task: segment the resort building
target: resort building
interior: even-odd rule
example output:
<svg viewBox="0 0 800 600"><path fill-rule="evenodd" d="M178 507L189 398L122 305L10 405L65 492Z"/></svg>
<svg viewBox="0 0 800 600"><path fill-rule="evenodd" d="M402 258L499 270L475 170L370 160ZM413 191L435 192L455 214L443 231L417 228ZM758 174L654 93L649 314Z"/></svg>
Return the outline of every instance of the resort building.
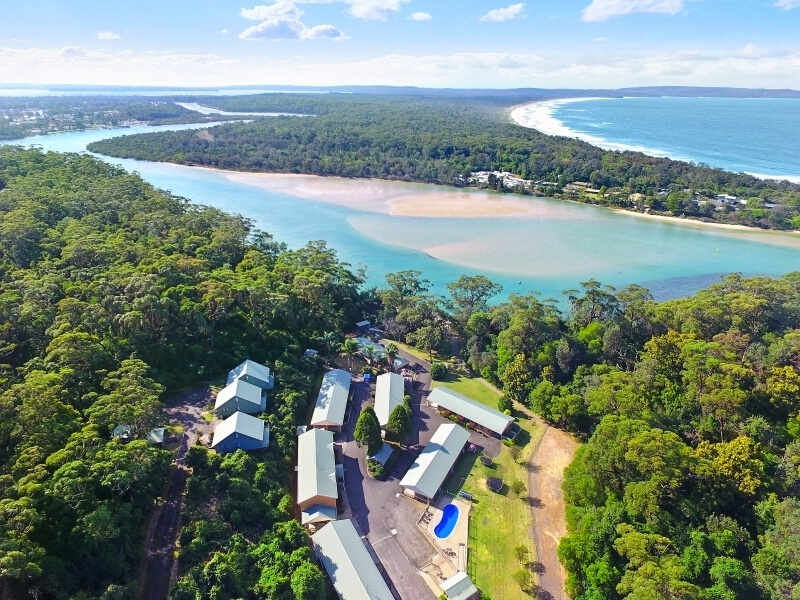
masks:
<svg viewBox="0 0 800 600"><path fill-rule="evenodd" d="M235 379L219 392L216 399L214 411L219 416L223 418L228 417L238 411L250 414L258 413L264 411L266 407L266 390L241 379Z"/></svg>
<svg viewBox="0 0 800 600"><path fill-rule="evenodd" d="M381 427L385 427L393 410L398 406L402 404L405 393L405 380L401 375L394 373L387 373L378 376L376 381L375 402L375 412Z"/></svg>
<svg viewBox="0 0 800 600"><path fill-rule="evenodd" d="M337 485L335 457L333 446L333 433L322 429L310 429L298 437L297 502L301 511L301 524L306 525L313 525L335 520L337 516L338 483Z"/></svg>
<svg viewBox="0 0 800 600"><path fill-rule="evenodd" d="M339 369L325 372L310 423L311 428L320 428L339 432L344 422L346 406L348 401L352 376L349 372Z"/></svg>
<svg viewBox="0 0 800 600"><path fill-rule="evenodd" d="M514 420L512 417L472 399L444 387L437 387L428 395L428 405L442 409L448 413L454 413L473 423L477 429L485 433L503 436L510 428Z"/></svg>
<svg viewBox="0 0 800 600"><path fill-rule="evenodd" d="M323 527L311 536L315 553L325 569L340 600L394 600L394 598L351 521L347 519L333 522Z"/></svg>
<svg viewBox="0 0 800 600"><path fill-rule="evenodd" d="M468 575L463 571L459 571L453 576L441 583L440 586L445 595L448 600L478 600L480 597L480 592L470 579Z"/></svg>
<svg viewBox="0 0 800 600"><path fill-rule="evenodd" d="M430 441L425 447L400 482L400 486L404 488L404 493L422 501L433 500L455 464L469 438L469 432L456 424L444 424L439 426Z"/></svg>
<svg viewBox="0 0 800 600"><path fill-rule="evenodd" d="M228 373L227 384L231 384L234 380L239 379L245 381L262 389L267 390L274 388L274 377L271 373L269 368L257 362L247 359Z"/></svg>
<svg viewBox="0 0 800 600"><path fill-rule="evenodd" d="M262 449L268 447L270 430L262 419L240 412L236 412L216 427L213 436L212 449L221 454L225 454L239 449L249 451Z"/></svg>

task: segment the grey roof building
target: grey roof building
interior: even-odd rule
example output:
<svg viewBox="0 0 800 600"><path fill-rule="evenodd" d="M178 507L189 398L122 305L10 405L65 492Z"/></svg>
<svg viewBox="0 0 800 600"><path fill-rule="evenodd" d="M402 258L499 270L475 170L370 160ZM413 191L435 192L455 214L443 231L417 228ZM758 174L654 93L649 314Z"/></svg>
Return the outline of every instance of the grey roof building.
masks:
<svg viewBox="0 0 800 600"><path fill-rule="evenodd" d="M234 379L231 383L218 392L214 410L219 417L227 417L233 414L237 411L252 414L264 411L266 407L266 391L261 388L242 379Z"/></svg>
<svg viewBox="0 0 800 600"><path fill-rule="evenodd" d="M339 431L343 425L352 376L349 372L339 369L335 369L325 373L322 382L309 426Z"/></svg>
<svg viewBox="0 0 800 600"><path fill-rule="evenodd" d="M213 435L212 448L222 455L239 449L246 450L256 450L268 447L270 430L262 419L240 412L236 412L216 427Z"/></svg>
<svg viewBox="0 0 800 600"><path fill-rule="evenodd" d="M507 431L513 422L514 418L499 411L444 387L437 387L428 395L428 404L440 407L465 418L486 430L501 436Z"/></svg>
<svg viewBox="0 0 800 600"><path fill-rule="evenodd" d="M433 499L453 467L469 437L469 432L456 424L444 424L439 426L429 442L406 473L399 484L407 490L414 492L414 496L421 496L428 499Z"/></svg>
<svg viewBox="0 0 800 600"><path fill-rule="evenodd" d="M375 404L375 412L381 427L385 427L393 410L403 402L403 398L405 394L405 380L401 375L394 373L386 373L378 376L376 381Z"/></svg>
<svg viewBox="0 0 800 600"><path fill-rule="evenodd" d="M301 521L304 525L336 519L337 510L338 488L336 474L335 456L333 446L333 433L323 429L313 428L298 436L297 501L302 513Z"/></svg>
<svg viewBox="0 0 800 600"><path fill-rule="evenodd" d="M459 570L455 575L444 581L440 585L448 600L474 600L480 597L480 592L465 572Z"/></svg>
<svg viewBox="0 0 800 600"><path fill-rule="evenodd" d="M231 383L238 378L263 389L272 389L274 386L274 376L270 373L270 369L264 365L248 359L247 359L228 373L227 384Z"/></svg>
<svg viewBox="0 0 800 600"><path fill-rule="evenodd" d="M326 571L337 594L341 600L393 600L393 596L350 520L340 520L326 525L311 536L315 552Z"/></svg>

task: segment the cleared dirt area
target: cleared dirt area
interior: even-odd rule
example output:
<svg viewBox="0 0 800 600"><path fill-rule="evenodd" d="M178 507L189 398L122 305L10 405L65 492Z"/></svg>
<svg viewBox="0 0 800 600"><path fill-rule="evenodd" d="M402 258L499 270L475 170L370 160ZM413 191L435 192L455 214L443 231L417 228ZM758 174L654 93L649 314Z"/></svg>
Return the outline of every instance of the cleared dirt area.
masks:
<svg viewBox="0 0 800 600"><path fill-rule="evenodd" d="M564 476L564 470L573 460L578 444L572 437L562 431L543 424L547 429L530 461L529 489L534 520L535 541L539 563L537 567L539 582L538 597L544 599L569 600L565 590L566 573L559 561L557 552L560 539L567 534L565 508L562 487Z"/></svg>

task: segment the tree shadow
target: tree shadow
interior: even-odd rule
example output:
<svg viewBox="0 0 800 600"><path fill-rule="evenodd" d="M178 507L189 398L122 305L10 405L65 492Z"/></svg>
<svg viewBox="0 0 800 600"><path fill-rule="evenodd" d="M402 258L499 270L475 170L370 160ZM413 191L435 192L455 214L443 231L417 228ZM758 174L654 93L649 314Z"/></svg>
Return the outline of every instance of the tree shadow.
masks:
<svg viewBox="0 0 800 600"><path fill-rule="evenodd" d="M538 509L544 508L544 504L540 498L535 497L531 497L530 499L529 497L529 505L533 508L540 508Z"/></svg>
<svg viewBox="0 0 800 600"><path fill-rule="evenodd" d="M527 567L533 572L539 575L545 574L546 570L545 565L540 562L536 561L532 561L527 564Z"/></svg>

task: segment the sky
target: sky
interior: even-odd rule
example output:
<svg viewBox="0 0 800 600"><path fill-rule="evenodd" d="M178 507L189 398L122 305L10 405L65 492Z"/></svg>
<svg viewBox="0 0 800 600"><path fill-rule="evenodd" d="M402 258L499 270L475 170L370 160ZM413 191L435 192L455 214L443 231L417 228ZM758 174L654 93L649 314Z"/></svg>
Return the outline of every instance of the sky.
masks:
<svg viewBox="0 0 800 600"><path fill-rule="evenodd" d="M283 0L258 3L226 0L5 0L0 3L0 83L184 86L271 85L399 85L470 88L607 88L654 85L694 85L800 89L800 0L529 0L525 2L494 0Z"/></svg>

